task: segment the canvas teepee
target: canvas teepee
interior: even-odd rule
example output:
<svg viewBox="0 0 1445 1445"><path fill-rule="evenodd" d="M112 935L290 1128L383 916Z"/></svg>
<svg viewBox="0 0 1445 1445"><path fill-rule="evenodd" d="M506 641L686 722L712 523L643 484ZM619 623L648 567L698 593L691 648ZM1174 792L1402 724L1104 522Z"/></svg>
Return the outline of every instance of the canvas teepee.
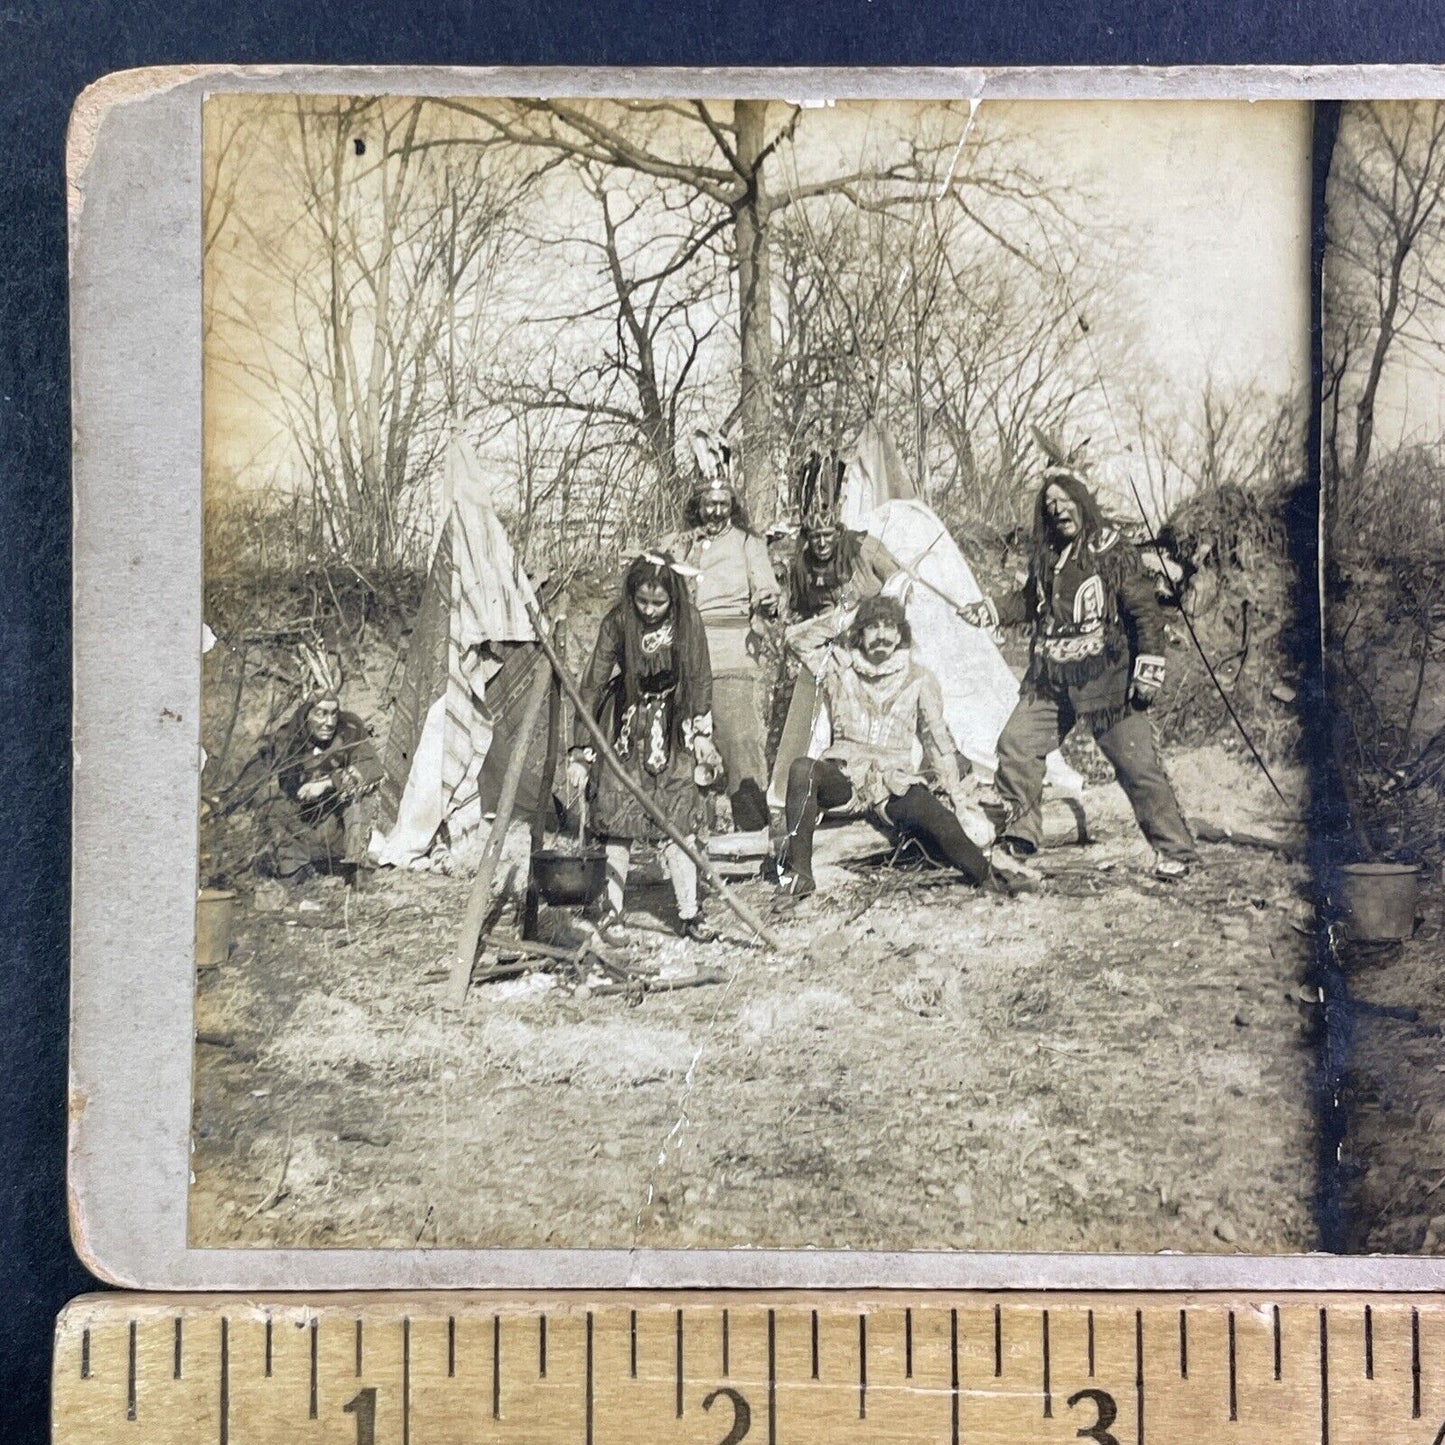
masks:
<svg viewBox="0 0 1445 1445"><path fill-rule="evenodd" d="M497 729L498 703L516 690L507 679L536 665L537 648L519 645L536 641L522 592L528 586L496 510L478 457L460 433L453 433L446 454L440 526L387 739L381 795L382 819L390 830L373 836L372 857L383 865L408 866L426 854L444 824L452 841L475 831L484 809L483 766Z"/></svg>

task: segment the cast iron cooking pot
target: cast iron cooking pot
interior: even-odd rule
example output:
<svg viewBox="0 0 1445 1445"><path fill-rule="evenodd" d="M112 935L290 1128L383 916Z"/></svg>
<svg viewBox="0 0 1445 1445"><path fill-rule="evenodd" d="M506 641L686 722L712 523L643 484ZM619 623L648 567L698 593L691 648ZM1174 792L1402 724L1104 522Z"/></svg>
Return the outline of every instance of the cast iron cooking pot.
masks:
<svg viewBox="0 0 1445 1445"><path fill-rule="evenodd" d="M538 893L547 904L554 906L584 905L593 902L602 895L605 884L605 848L593 845L571 850L539 849L531 854L531 864Z"/></svg>

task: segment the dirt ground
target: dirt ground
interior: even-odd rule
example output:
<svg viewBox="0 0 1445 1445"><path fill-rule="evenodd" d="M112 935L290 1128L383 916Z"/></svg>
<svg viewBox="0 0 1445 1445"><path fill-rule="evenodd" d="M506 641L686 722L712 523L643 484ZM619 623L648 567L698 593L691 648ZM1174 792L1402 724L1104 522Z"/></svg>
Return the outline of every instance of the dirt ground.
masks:
<svg viewBox="0 0 1445 1445"><path fill-rule="evenodd" d="M1445 888L1437 882L1422 892L1415 938L1401 944L1346 948L1342 952L1351 1004L1346 1090L1346 1147L1342 1156L1349 1249L1357 1252L1445 1254L1445 1061L1440 1042L1445 1030Z"/></svg>
<svg viewBox="0 0 1445 1445"><path fill-rule="evenodd" d="M1044 892L1010 902L914 872L824 870L821 892L778 926L786 950L770 955L729 918L720 945L684 944L663 924L665 888L633 886L639 945L667 977L716 964L725 983L630 1000L562 985L545 973L473 987L460 1015L443 1011L442 969L469 885L466 878L390 872L356 895L328 881L304 885L272 913L243 896L230 960L198 974L192 1241L198 1245L335 1246L715 1245L1282 1252L1316 1247L1313 1063L1295 993L1310 953L1307 871L1278 852L1219 843L1203 847L1205 866L1183 884L1158 884L1117 787L1092 786L1085 798L1093 844L1048 850ZM1217 745L1170 759L1187 813L1225 828L1280 832L1279 809L1262 778ZM764 909L773 890L755 880L743 892ZM838 854L845 829L820 841L820 857Z"/></svg>

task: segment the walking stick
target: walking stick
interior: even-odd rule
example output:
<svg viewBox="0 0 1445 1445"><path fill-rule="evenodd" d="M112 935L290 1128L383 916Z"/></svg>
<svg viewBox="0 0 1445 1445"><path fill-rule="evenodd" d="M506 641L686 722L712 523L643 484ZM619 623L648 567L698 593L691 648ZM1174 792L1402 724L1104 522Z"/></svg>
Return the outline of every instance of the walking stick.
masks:
<svg viewBox="0 0 1445 1445"><path fill-rule="evenodd" d="M465 1000L482 927L490 906L493 880L513 811L531 740L551 685L551 669L539 661L529 685L522 719L504 775L497 807L470 894L450 966L444 1008L459 1011ZM550 644L544 642L544 652L551 661ZM534 623L541 637L541 628L535 617Z"/></svg>
<svg viewBox="0 0 1445 1445"><path fill-rule="evenodd" d="M678 846L708 880L726 906L769 948L782 952L782 944L750 907L732 892L710 861L658 809L627 773L602 729L584 703L579 689L556 650L548 634L547 625L536 604L528 597L526 605L541 647L584 728L596 746L605 766L640 804L649 817L672 842Z"/></svg>

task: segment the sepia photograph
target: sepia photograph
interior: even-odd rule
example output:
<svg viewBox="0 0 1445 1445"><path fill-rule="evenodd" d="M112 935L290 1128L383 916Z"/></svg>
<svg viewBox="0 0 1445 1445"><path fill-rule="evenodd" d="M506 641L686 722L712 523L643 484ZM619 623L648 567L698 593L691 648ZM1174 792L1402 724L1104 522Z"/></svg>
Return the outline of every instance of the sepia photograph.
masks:
<svg viewBox="0 0 1445 1445"><path fill-rule="evenodd" d="M1445 824L1445 366L1445 109L1439 101L1360 101L1343 105L1329 171L1323 283L1322 509L1326 519L1326 665L1331 707L1333 767L1329 938L1343 996L1341 1206L1342 1247L1362 1253L1445 1253L1445 1088L1440 1046L1445 1009L1440 967L1445 955L1445 901L1440 872Z"/></svg>
<svg viewBox="0 0 1445 1445"><path fill-rule="evenodd" d="M772 1248L1295 1254L1321 1248L1319 1006L1302 705L1307 683L1298 537L1316 524L1309 473L1311 108L1303 102L625 100L214 93L204 103L201 181L204 591L189 1243L199 1249ZM1331 174L1324 413L1333 644L1347 703L1336 741L1360 863L1419 875L1440 835L1440 473L1445 111L1347 106ZM1375 942L1347 909L1341 931L1380 992L1356 1024L1375 1050L1353 1083L1387 1150L1410 1090L1445 1118L1426 999L1439 996L1428 942ZM1412 1134L1356 1248L1414 1251L1445 1238L1445 1205L1410 1157ZM1417 935L1439 934L1438 898Z"/></svg>

